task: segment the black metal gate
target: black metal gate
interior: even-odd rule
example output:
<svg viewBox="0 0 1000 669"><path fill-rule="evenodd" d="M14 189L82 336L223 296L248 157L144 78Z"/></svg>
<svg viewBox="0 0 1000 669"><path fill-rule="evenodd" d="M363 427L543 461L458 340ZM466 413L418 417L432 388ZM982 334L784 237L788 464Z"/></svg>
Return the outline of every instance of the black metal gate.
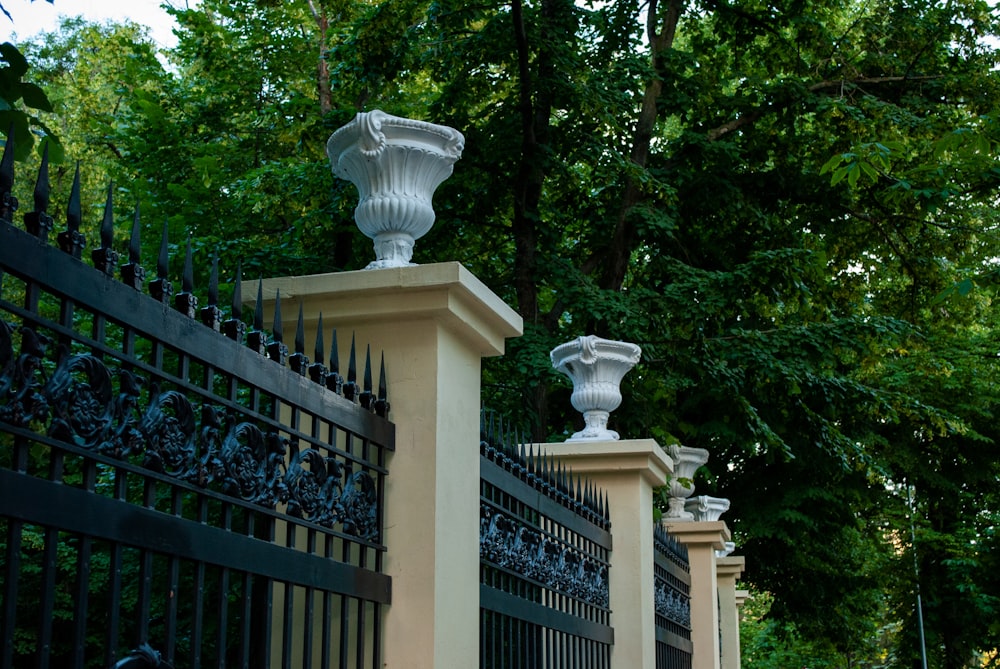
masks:
<svg viewBox="0 0 1000 669"><path fill-rule="evenodd" d="M321 330L312 365L304 353L301 328L291 356L282 341L279 318L271 337L262 331L260 301L250 333L242 321L238 281L231 317L225 321L216 304L218 287L215 269L203 309L192 293L192 259L189 245L181 290L175 295L168 277L165 231L155 278L146 286L139 256L137 216L127 259L120 267L112 242L110 194L93 268L80 261L85 240L80 232L79 180L70 201L67 229L57 235L58 248L48 245L47 174L44 162L35 193L35 210L24 217L27 232L14 227L13 150L8 142L0 169L0 632L0 669L110 667L132 651L137 664L182 667L380 667L380 612L390 597L390 579L382 573L382 507L386 452L394 448L394 426L386 419L386 392L355 384L353 350L348 380L336 373L336 345L331 355L332 372L324 366Z"/></svg>
<svg viewBox="0 0 1000 669"><path fill-rule="evenodd" d="M613 635L609 620L608 559L611 546L610 525L603 496L545 458L514 445L502 429L486 428L481 442L480 611L480 669L601 669L609 666Z"/></svg>
<svg viewBox="0 0 1000 669"><path fill-rule="evenodd" d="M691 616L690 609L690 569L686 547L668 534L661 526L657 525L654 530L654 567L656 622L656 669L690 669L692 665Z"/></svg>

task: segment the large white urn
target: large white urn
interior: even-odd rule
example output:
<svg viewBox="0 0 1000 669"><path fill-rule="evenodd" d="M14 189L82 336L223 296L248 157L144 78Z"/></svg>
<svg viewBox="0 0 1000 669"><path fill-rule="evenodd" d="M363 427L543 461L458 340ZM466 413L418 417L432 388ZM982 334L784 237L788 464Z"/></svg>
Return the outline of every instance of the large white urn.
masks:
<svg viewBox="0 0 1000 669"><path fill-rule="evenodd" d="M574 386L571 400L573 407L583 414L585 427L582 431L574 433L568 441L619 440L619 434L607 428L610 412L618 408L622 400L620 383L625 374L640 360L641 350L638 345L626 342L608 340L590 334L561 345L551 351L550 356L553 367L569 376Z"/></svg>
<svg viewBox="0 0 1000 669"><path fill-rule="evenodd" d="M718 521L723 513L729 509L730 505L730 500L725 498L718 498L706 495L699 495L686 500L685 505L685 510L692 513L695 521Z"/></svg>
<svg viewBox="0 0 1000 669"><path fill-rule="evenodd" d="M366 269L410 266L415 241L430 231L435 219L432 201L433 192L452 173L453 165L461 156L464 145L464 135L449 127L393 116L378 110L358 113L354 120L333 133L326 144L333 175L353 182L359 192L359 203L355 210L355 221L360 230L373 241L376 258Z"/></svg>
<svg viewBox="0 0 1000 669"><path fill-rule="evenodd" d="M669 483L669 492L668 509L664 517L673 521L695 521L695 514L685 508L687 499L693 494L694 490L693 478L698 468L706 463L709 457L709 452L705 449L681 446L677 444L671 444L666 448L674 464L674 471Z"/></svg>

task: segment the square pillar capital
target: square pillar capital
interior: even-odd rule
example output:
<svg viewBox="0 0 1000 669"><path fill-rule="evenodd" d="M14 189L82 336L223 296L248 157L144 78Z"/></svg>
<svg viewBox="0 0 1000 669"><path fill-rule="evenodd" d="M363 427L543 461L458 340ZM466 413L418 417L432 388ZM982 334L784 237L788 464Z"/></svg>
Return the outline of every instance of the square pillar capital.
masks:
<svg viewBox="0 0 1000 669"><path fill-rule="evenodd" d="M727 525L724 521L669 522L663 519L662 524L669 534L688 547L703 546L709 547L713 550L721 550L725 548L725 543L731 539L731 535Z"/></svg>
<svg viewBox="0 0 1000 669"><path fill-rule="evenodd" d="M732 579L734 583L745 570L745 556L728 556L716 558L716 572L720 580L727 579Z"/></svg>
<svg viewBox="0 0 1000 669"><path fill-rule="evenodd" d="M660 445L653 439L636 439L592 442L581 441L546 444L541 446L572 469L574 474L585 475L592 478L596 475L607 476L638 476L650 486L655 487L664 485L673 472L673 461Z"/></svg>

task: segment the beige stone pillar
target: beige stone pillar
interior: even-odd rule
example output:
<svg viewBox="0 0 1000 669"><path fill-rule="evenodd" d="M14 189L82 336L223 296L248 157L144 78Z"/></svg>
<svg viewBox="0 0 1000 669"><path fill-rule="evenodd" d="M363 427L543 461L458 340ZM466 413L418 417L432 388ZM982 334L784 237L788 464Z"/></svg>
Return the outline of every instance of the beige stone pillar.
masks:
<svg viewBox="0 0 1000 669"><path fill-rule="evenodd" d="M682 522L663 522L669 533L688 548L691 580L691 617L693 650L692 669L720 669L720 633L715 551L723 549L725 542L731 538L729 530L724 521Z"/></svg>
<svg viewBox="0 0 1000 669"><path fill-rule="evenodd" d="M741 556L729 556L716 558L716 568L720 619L721 625L721 669L741 669L740 657L739 605L737 601L736 582L745 569L745 558Z"/></svg>
<svg viewBox="0 0 1000 669"><path fill-rule="evenodd" d="M584 477L604 492L607 498L613 537L609 574L611 620L615 636L611 657L611 669L655 669L655 601L653 542L653 488L664 484L672 472L672 460L653 439L588 442L584 441L541 445L544 449L558 459L576 475Z"/></svg>
<svg viewBox="0 0 1000 669"><path fill-rule="evenodd" d="M285 342L293 342L300 302L303 306L307 354L312 358L317 318L322 311L326 348L330 347L330 328L337 327L341 355L341 373L346 374L346 352L352 333L357 334L359 383L363 370L365 345L371 345L376 385L379 355L384 352L391 418L396 424L396 451L389 456L385 492L384 540L387 547L383 570L392 577L392 601L383 618L383 666L389 669L465 669L478 663L479 570L479 429L481 358L503 354L506 339L521 334L522 319L458 262L429 265L265 280L264 297L272 303L276 290L280 290ZM256 296L256 282L245 283L242 294ZM273 313L273 305L265 304L265 314Z"/></svg>

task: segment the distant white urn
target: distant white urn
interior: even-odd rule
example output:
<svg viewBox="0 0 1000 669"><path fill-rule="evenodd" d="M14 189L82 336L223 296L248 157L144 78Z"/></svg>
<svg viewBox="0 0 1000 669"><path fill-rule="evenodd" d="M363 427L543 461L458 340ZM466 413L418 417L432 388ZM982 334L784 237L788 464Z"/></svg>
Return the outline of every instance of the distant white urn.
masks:
<svg viewBox="0 0 1000 669"><path fill-rule="evenodd" d="M674 521L695 521L695 514L685 509L686 501L694 492L693 478L698 468L706 463L709 457L709 452L705 449L681 446L676 444L669 445L667 450L674 464L674 470L669 485L670 497L668 501L668 509L665 517Z"/></svg>
<svg viewBox="0 0 1000 669"><path fill-rule="evenodd" d="M686 500L685 505L685 510L693 514L695 521L715 521L719 520L722 514L730 508L730 500L723 498L718 498L705 495L701 495Z"/></svg>
<svg viewBox="0 0 1000 669"><path fill-rule="evenodd" d="M561 345L551 351L550 358L554 367L569 376L575 386L571 398L572 406L584 415L585 429L575 433L567 441L619 440L619 434L607 428L609 414L621 404L620 382L624 376L640 359L641 349L637 344L603 339L590 334Z"/></svg>
<svg viewBox="0 0 1000 669"><path fill-rule="evenodd" d="M355 210L355 221L360 230L373 241L376 258L366 269L410 266L415 241L427 233L433 225L435 218L432 202L434 191L452 173L453 165L461 156L464 145L464 135L449 127L394 116L376 110L358 113L354 120L333 133L326 144L333 174L355 184L359 192L359 203Z"/></svg>

